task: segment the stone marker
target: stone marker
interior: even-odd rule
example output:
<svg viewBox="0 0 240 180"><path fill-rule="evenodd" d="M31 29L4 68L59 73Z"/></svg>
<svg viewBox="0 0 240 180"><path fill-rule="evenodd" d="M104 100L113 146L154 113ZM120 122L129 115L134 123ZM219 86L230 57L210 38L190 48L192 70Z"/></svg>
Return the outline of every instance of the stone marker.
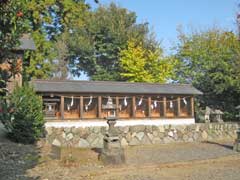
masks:
<svg viewBox="0 0 240 180"><path fill-rule="evenodd" d="M240 126L239 129L237 131L237 138L234 143L233 150L239 152L240 152Z"/></svg>
<svg viewBox="0 0 240 180"><path fill-rule="evenodd" d="M207 105L206 108L204 116L205 123L210 123L210 118L211 110Z"/></svg>
<svg viewBox="0 0 240 180"><path fill-rule="evenodd" d="M61 157L61 147L60 146L52 145L51 146L51 150L49 154L49 157L53 159L60 159Z"/></svg>
<svg viewBox="0 0 240 180"><path fill-rule="evenodd" d="M236 116L240 121L240 106L239 104L236 108L239 112Z"/></svg>

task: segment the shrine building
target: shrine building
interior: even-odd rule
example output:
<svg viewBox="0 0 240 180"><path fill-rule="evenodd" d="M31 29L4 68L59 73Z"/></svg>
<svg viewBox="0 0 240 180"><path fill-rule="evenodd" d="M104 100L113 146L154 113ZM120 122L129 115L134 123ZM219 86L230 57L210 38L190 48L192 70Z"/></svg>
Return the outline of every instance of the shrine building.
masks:
<svg viewBox="0 0 240 180"><path fill-rule="evenodd" d="M114 82L110 81L84 81L62 80L32 80L32 84L36 92L41 96L43 101L45 118L48 123L62 126L63 125L74 124L77 126L100 126L107 122L105 119L108 113L103 107L110 101L112 103L117 107L114 115L118 118L117 125L121 126L128 125L152 125L175 124L191 124L195 123L194 112L194 96L203 94L201 92L189 84L169 84L147 83Z"/></svg>

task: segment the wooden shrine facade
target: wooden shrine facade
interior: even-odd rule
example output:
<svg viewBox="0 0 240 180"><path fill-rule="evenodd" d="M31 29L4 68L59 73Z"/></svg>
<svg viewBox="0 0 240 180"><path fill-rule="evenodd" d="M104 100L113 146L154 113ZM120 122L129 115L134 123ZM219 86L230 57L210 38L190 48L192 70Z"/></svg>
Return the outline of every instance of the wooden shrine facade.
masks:
<svg viewBox="0 0 240 180"><path fill-rule="evenodd" d="M103 108L107 103L109 99L116 105L116 116L120 119L142 119L147 118L156 119L167 118L171 119L178 118L194 118L194 95L198 95L202 93L190 85L155 84L147 83L137 83L115 82L84 81L62 81L40 80L36 80L32 82L38 94L42 96L44 107L44 111L46 119L70 120L83 119L104 119L107 115L108 112Z"/></svg>

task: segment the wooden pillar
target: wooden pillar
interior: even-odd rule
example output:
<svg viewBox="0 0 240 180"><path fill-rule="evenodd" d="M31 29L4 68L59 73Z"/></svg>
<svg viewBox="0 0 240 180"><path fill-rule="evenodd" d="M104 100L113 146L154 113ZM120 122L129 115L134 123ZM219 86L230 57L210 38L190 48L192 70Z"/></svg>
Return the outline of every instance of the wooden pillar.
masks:
<svg viewBox="0 0 240 180"><path fill-rule="evenodd" d="M98 114L98 118L102 118L102 96L98 96L98 112L97 110Z"/></svg>
<svg viewBox="0 0 240 180"><path fill-rule="evenodd" d="M84 105L83 96L80 96L80 119L83 119L83 115L84 111L83 112Z"/></svg>
<svg viewBox="0 0 240 180"><path fill-rule="evenodd" d="M116 117L120 116L119 115L119 97L116 97Z"/></svg>
<svg viewBox="0 0 240 180"><path fill-rule="evenodd" d="M166 117L166 113L167 111L166 110L167 106L166 97L164 95L163 100L163 117Z"/></svg>
<svg viewBox="0 0 240 180"><path fill-rule="evenodd" d="M190 98L191 104L191 117L194 117L194 97L192 97Z"/></svg>
<svg viewBox="0 0 240 180"><path fill-rule="evenodd" d="M151 117L151 109L152 111L151 106L151 97L148 97L147 101L148 103L147 102L148 106L147 105L148 108L148 117Z"/></svg>
<svg viewBox="0 0 240 180"><path fill-rule="evenodd" d="M64 117L64 96L61 96L60 106L61 118L63 121Z"/></svg>
<svg viewBox="0 0 240 180"><path fill-rule="evenodd" d="M181 113L181 98L179 97L177 97L177 116L180 117Z"/></svg>
<svg viewBox="0 0 240 180"><path fill-rule="evenodd" d="M136 98L134 95L132 98L132 117L136 117L136 107L135 109L136 105Z"/></svg>

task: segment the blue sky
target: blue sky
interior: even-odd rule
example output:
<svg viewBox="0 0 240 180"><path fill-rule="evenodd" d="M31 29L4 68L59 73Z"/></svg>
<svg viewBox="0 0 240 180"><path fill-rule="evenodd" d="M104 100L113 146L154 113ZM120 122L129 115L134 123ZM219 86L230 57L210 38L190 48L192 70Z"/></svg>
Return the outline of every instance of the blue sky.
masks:
<svg viewBox="0 0 240 180"><path fill-rule="evenodd" d="M216 25L226 29L236 31L235 18L237 11L237 5L239 1L235 0L113 0L115 2L121 6L126 8L137 13L137 21L140 22L148 21L150 25L153 29L157 36L157 39L162 41L162 46L167 50L172 46L173 42L175 42L177 38L177 33L176 28L180 25L182 26L183 30L188 31L191 27L196 28L200 28L202 29ZM112 0L99 0L101 4L109 4ZM94 2L89 0L86 2ZM97 5L92 5L95 7Z"/></svg>
<svg viewBox="0 0 240 180"><path fill-rule="evenodd" d="M106 5L112 2L114 2L123 7L135 12L137 16L137 22L141 23L146 21L149 22L149 25L153 30L156 34L157 39L162 42L161 44L166 54L171 53L170 49L177 41L177 27L181 26L184 32L188 32L191 28L202 29L211 27L215 25L228 30L236 31L235 17L237 13L238 7L238 1L240 4L240 0L99 0L101 4ZM93 0L87 0L88 4L89 2L93 8L97 7ZM84 74L79 78L84 80L88 79Z"/></svg>

